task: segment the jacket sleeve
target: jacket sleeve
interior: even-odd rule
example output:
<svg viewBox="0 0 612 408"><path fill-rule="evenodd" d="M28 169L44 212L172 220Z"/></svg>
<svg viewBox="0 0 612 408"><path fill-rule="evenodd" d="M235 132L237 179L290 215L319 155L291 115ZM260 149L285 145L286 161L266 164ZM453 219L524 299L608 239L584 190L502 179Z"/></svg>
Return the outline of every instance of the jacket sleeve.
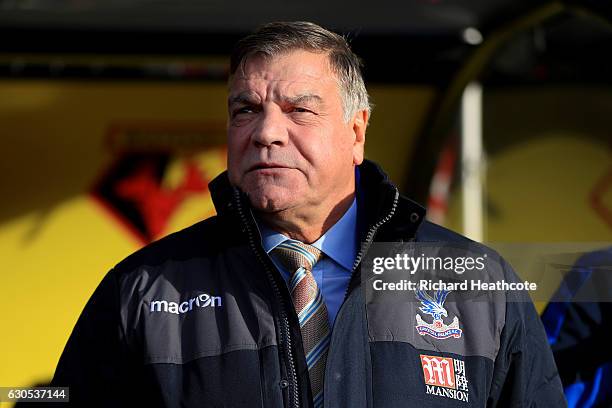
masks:
<svg viewBox="0 0 612 408"><path fill-rule="evenodd" d="M542 324L535 308L528 294L523 291L508 291L505 316L505 324L501 333L500 348L494 364L494 370L491 389L488 400L487 407L539 407L554 408L567 406L557 368ZM517 276L507 263L502 260L507 282L518 281Z"/></svg>
<svg viewBox="0 0 612 408"><path fill-rule="evenodd" d="M110 271L103 279L86 305L76 324L60 359L51 386L69 387L70 406L125 406L129 388L128 380L131 368L130 358L121 327L118 281L114 271ZM60 406L66 407L66 403Z"/></svg>

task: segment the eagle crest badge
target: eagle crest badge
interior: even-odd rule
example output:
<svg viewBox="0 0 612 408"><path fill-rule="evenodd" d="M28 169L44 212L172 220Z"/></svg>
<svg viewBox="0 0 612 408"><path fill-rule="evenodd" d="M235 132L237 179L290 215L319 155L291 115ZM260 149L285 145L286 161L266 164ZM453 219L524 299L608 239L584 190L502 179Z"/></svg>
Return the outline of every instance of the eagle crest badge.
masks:
<svg viewBox="0 0 612 408"><path fill-rule="evenodd" d="M444 303L450 291L442 290L436 291L433 299L425 290L416 290L415 293L417 298L421 303L419 310L425 314L433 316L433 322L429 323L424 320L420 314L416 314L416 329L421 336L429 335L437 339L458 338L462 337L462 330L459 326L459 320L457 316L454 317L452 323L448 325L444 323L443 318L448 316L448 312L444 307Z"/></svg>

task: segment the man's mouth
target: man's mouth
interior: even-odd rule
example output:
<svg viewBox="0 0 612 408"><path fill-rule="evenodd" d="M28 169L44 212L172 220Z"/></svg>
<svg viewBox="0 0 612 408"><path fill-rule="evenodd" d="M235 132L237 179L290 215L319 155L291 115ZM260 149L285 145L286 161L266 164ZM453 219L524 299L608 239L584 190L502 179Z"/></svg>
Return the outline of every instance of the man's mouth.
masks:
<svg viewBox="0 0 612 408"><path fill-rule="evenodd" d="M249 168L248 171L266 170L269 169L278 169L289 168L289 167L283 164L278 163L260 162L261 163L257 163Z"/></svg>

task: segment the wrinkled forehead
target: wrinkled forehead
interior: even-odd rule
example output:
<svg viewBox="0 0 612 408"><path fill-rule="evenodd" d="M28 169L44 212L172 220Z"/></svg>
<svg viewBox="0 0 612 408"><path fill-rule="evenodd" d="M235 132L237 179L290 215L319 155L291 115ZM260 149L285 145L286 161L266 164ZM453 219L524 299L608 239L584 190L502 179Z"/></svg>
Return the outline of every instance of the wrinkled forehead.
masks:
<svg viewBox="0 0 612 408"><path fill-rule="evenodd" d="M266 89L274 88L278 91L291 92L298 92L311 91L333 87L337 89L338 79L332 68L327 53L316 53L303 50L296 50L273 56L269 56L261 54L256 54L244 59L239 67L229 80L229 97L248 90L259 91Z"/></svg>

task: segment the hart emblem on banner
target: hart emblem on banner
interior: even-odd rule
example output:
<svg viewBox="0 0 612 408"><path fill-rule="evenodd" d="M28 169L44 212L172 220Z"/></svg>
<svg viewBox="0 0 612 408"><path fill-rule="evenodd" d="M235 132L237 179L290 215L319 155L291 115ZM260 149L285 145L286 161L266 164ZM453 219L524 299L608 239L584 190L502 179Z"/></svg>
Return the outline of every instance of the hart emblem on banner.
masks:
<svg viewBox="0 0 612 408"><path fill-rule="evenodd" d="M159 124L155 126L149 124L113 125L108 138L108 146L115 157L93 188L92 195L112 217L143 245L179 228L185 227L214 214L207 184L226 168L226 146L213 142L225 136L223 124L211 125ZM201 205L193 204L199 200Z"/></svg>

